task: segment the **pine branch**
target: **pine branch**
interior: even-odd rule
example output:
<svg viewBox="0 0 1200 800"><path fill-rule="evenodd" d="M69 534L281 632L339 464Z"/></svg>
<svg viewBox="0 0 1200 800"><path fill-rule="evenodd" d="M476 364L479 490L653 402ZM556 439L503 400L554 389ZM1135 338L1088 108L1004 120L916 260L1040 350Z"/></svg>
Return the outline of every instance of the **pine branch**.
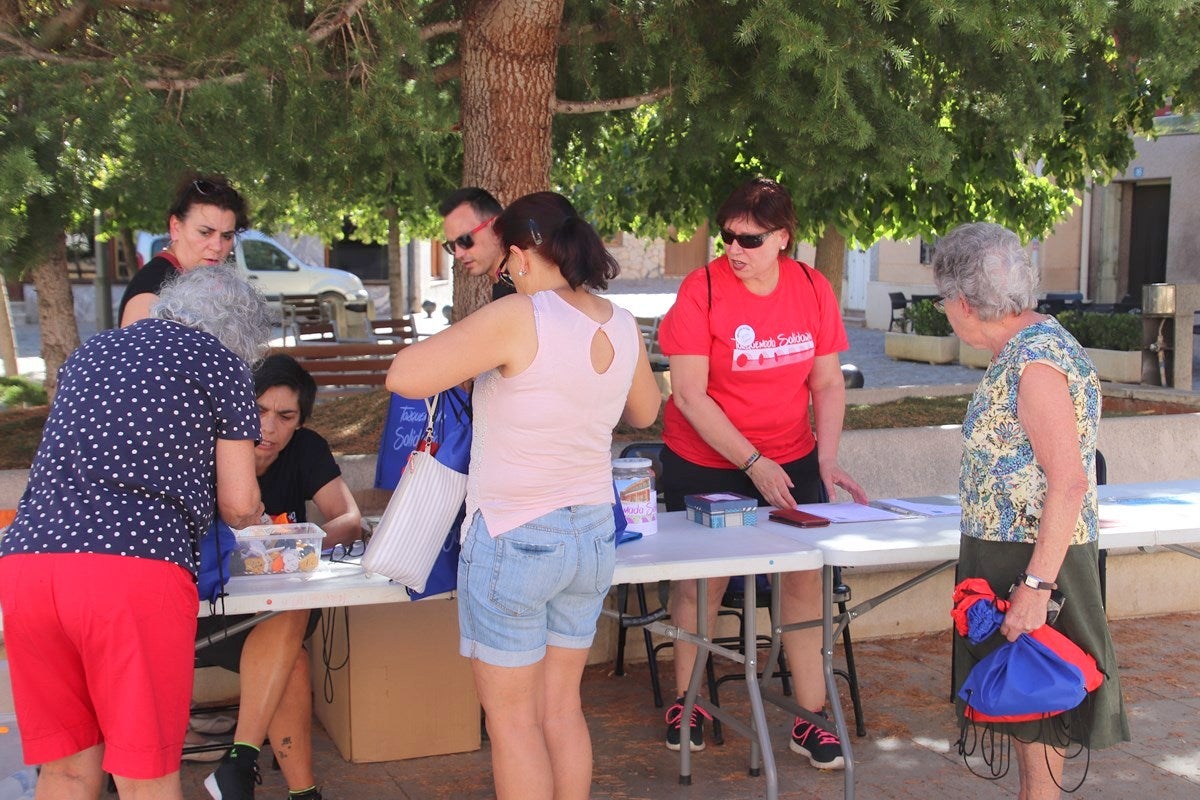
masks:
<svg viewBox="0 0 1200 800"><path fill-rule="evenodd" d="M329 15L328 21L322 23L320 15L310 27L308 38L311 43L318 43L329 37L338 29L347 24L350 20L361 8L367 0L351 0L339 11Z"/></svg>
<svg viewBox="0 0 1200 800"><path fill-rule="evenodd" d="M462 21L457 19L433 23L429 25L422 27L420 31L420 41L427 41L437 36L460 31L462 26Z"/></svg>
<svg viewBox="0 0 1200 800"><path fill-rule="evenodd" d="M655 102L671 95L673 90L669 85L641 95L592 101L568 101L556 99L554 103L553 112L567 114L582 114L632 109L644 105Z"/></svg>

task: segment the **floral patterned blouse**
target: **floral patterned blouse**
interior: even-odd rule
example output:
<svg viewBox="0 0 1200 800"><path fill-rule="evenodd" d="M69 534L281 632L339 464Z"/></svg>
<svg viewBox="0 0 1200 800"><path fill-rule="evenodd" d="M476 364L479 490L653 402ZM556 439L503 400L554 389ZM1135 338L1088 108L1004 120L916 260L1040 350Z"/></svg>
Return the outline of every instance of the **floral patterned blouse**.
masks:
<svg viewBox="0 0 1200 800"><path fill-rule="evenodd" d="M1045 475L1035 458L1031 444L1017 416L1018 387L1024 367L1032 363L1044 363L1064 373L1074 408L1079 445L1089 485L1071 543L1080 544L1097 539L1097 500L1094 472L1095 452L1100 408L1100 385L1095 369L1076 340L1053 317L1024 328L1013 336L989 367L969 405L962 429L965 446L959 482L962 511L961 532L965 535L988 541L1035 543L1047 486Z"/></svg>

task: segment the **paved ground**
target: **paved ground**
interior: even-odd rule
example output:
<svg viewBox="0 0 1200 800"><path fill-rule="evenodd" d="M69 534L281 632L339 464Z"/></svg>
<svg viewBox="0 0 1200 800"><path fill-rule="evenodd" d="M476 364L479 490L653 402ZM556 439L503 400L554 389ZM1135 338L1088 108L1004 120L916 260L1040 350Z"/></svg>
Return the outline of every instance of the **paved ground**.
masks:
<svg viewBox="0 0 1200 800"><path fill-rule="evenodd" d="M948 698L949 634L855 643L868 736L853 741L858 760L857 796L862 800L928 800L936 798L1006 798L1018 796L1015 772L995 783L972 775L953 749L958 733ZM1086 782L1075 797L1117 800L1140 797L1162 800L1192 800L1200 795L1200 737L1195 730L1200 707L1200 614L1114 622L1113 629L1135 742L1092 754ZM693 784L688 788L677 784L677 755L662 747L662 712L653 706L645 664L630 665L626 677L613 677L610 664L589 667L583 683L585 706L596 754L592 797L598 800L747 800L765 797L765 780L747 776L748 741L729 731L724 745L711 747L693 758ZM329 800L472 800L492 797L489 745L471 753L371 764L350 764L342 759L318 725L315 735L317 773ZM781 799L841 797L842 774L818 772L786 748L789 719L774 710L767 718L778 734L774 752L780 766ZM201 785L209 766L188 764L184 770L186 800L209 800ZM287 792L279 773L266 769L257 797L284 800ZM746 708L734 683L722 694L734 708ZM1067 774L1077 780L1085 764L1072 761ZM396 727L408 724L398 717Z"/></svg>

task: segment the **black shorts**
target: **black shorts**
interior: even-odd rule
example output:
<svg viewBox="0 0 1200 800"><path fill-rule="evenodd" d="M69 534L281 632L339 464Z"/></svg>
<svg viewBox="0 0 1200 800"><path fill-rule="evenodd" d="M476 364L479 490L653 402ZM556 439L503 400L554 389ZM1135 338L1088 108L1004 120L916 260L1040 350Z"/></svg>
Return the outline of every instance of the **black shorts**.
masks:
<svg viewBox="0 0 1200 800"><path fill-rule="evenodd" d="M666 510L673 511L685 510L684 495L717 492L731 492L755 498L759 506L768 505L749 476L735 467L719 468L701 466L688 461L664 446L661 458L663 475L661 488ZM815 449L804 457L781 465L794 484L790 492L797 503L810 503L821 502L822 496L817 450Z"/></svg>
<svg viewBox="0 0 1200 800"><path fill-rule="evenodd" d="M196 667L216 666L235 672L240 672L240 656L246 640L253 626L229 637L205 646L196 651ZM206 637L244 620L252 619L256 615L215 615L198 619L196 639L200 641ZM312 609L304 636L305 641L314 633L320 619L321 613L320 609Z"/></svg>

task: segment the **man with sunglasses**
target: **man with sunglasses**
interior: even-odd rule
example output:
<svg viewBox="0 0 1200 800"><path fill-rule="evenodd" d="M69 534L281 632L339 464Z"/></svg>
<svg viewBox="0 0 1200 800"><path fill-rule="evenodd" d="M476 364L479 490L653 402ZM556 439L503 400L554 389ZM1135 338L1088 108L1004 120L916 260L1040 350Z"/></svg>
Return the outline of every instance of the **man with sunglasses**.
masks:
<svg viewBox="0 0 1200 800"><path fill-rule="evenodd" d="M223 667L241 674L241 700L234 744L204 784L215 800L253 800L255 783L261 783L257 760L264 738L269 738L289 790L288 800L322 800L313 775L311 733L312 706L308 656L302 644L311 635L320 617L320 611L290 611L279 614L241 633L198 651L198 665ZM302 426L312 412L317 388L313 377L291 356L277 354L266 358L253 372L262 437L255 449L256 473L266 513L279 521L305 522L307 502L311 500L324 517L325 546L348 546L359 537L362 516L325 439ZM198 636L220 631L246 617L213 616L200 620Z"/></svg>
<svg viewBox="0 0 1200 800"><path fill-rule="evenodd" d="M503 248L491 226L502 211L502 206L487 190L477 187L464 187L448 195L439 205L439 212L443 218L443 249L456 260L463 271L472 276L489 276L493 283L492 300L515 292L514 288L498 280L498 271L503 255Z"/></svg>

